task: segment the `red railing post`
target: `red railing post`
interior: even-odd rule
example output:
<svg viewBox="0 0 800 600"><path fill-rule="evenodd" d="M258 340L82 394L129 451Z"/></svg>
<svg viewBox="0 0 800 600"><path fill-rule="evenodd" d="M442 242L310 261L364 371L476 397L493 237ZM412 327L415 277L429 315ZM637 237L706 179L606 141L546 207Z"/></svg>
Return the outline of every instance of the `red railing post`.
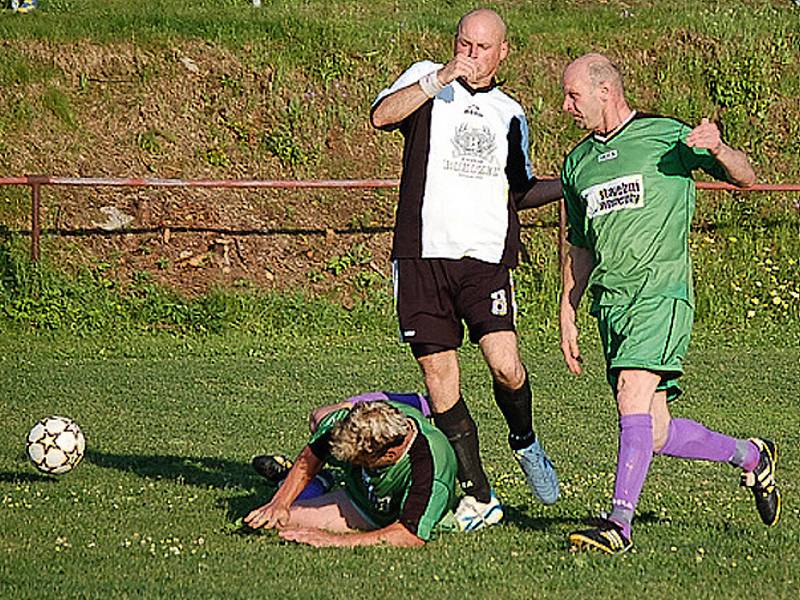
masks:
<svg viewBox="0 0 800 600"><path fill-rule="evenodd" d="M24 183L31 186L31 258L32 262L38 262L40 258L41 218L41 187L50 182L51 177L42 175L34 175L24 177Z"/></svg>
<svg viewBox="0 0 800 600"><path fill-rule="evenodd" d="M40 209L41 203L40 192L41 184L34 181L31 185L32 202L31 211L31 258L32 262L38 262L40 258L40 235L41 231L40 218Z"/></svg>

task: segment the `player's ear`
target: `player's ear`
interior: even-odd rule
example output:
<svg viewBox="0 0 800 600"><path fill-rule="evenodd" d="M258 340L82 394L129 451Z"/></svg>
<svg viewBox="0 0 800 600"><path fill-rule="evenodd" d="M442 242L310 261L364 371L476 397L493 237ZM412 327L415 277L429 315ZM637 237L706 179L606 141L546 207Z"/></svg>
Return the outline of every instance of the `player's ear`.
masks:
<svg viewBox="0 0 800 600"><path fill-rule="evenodd" d="M597 87L597 96L601 101L605 102L609 99L611 92L610 85L606 82L601 82Z"/></svg>
<svg viewBox="0 0 800 600"><path fill-rule="evenodd" d="M509 43L507 40L503 40L500 47L500 61L501 61L505 60L509 53L510 49Z"/></svg>

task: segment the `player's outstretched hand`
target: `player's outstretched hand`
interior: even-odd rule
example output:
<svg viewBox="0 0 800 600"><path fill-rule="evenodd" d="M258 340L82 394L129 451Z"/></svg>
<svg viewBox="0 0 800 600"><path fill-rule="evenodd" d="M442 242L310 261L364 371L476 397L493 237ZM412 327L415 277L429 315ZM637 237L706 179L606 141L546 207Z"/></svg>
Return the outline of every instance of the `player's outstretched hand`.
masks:
<svg viewBox="0 0 800 600"><path fill-rule="evenodd" d="M578 343L578 330L574 322L569 322L562 319L561 326L561 348L566 363L569 370L576 375L580 375L582 371L581 363L582 359Z"/></svg>
<svg viewBox="0 0 800 600"><path fill-rule="evenodd" d="M246 517L243 522L253 529L257 529L262 527L267 529L276 528L280 528L286 525L289 520L289 509L272 501L271 502L252 511Z"/></svg>
<svg viewBox="0 0 800 600"><path fill-rule="evenodd" d="M438 73L439 80L442 84L446 85L459 78L462 77L468 81L473 81L477 76L477 65L473 58L460 54L454 56Z"/></svg>
<svg viewBox="0 0 800 600"><path fill-rule="evenodd" d="M723 144L720 131L716 123L712 122L707 118L703 118L700 125L696 127L687 135L686 142L688 146L707 149L714 155L718 154L721 149Z"/></svg>

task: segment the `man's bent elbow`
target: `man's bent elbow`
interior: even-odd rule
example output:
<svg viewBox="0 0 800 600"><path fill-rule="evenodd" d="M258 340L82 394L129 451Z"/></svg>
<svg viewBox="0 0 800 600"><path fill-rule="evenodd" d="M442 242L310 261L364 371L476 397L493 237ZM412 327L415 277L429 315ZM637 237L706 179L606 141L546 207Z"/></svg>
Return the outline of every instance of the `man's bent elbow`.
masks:
<svg viewBox="0 0 800 600"><path fill-rule="evenodd" d="M370 116L370 122L372 126L377 129L385 129L390 127L395 124L395 122L382 113L380 110L375 110Z"/></svg>
<svg viewBox="0 0 800 600"><path fill-rule="evenodd" d="M754 186L757 181L757 177L754 171L751 171L741 178L739 180L737 183L738 186L744 188L749 188Z"/></svg>

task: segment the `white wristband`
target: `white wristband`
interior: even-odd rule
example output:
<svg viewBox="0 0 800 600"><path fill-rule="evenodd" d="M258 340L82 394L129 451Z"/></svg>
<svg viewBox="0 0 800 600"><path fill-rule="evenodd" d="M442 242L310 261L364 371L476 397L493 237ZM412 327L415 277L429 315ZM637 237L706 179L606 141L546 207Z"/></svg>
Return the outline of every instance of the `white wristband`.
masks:
<svg viewBox="0 0 800 600"><path fill-rule="evenodd" d="M430 98L435 97L445 86L440 81L435 70L434 71L422 77L418 82L423 92Z"/></svg>

